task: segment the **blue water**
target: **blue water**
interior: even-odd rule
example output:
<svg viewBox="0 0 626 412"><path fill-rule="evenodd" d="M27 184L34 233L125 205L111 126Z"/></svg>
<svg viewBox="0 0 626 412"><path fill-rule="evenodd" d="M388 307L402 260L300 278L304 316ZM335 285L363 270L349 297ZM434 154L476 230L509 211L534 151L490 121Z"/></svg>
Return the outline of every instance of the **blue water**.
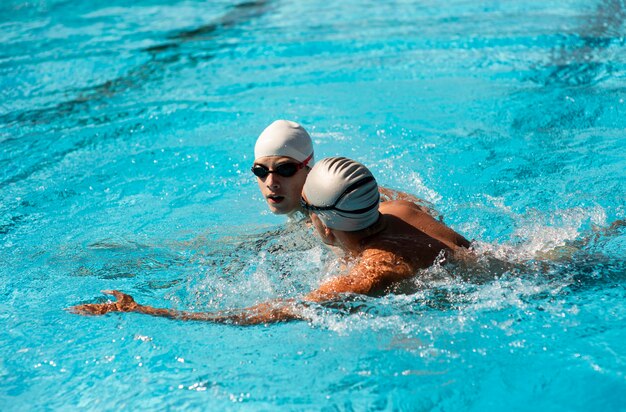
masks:
<svg viewBox="0 0 626 412"><path fill-rule="evenodd" d="M625 411L626 403L626 229L611 222L626 218L626 49L626 4L622 1L396 1L133 1L3 0L0 9L0 410L252 410ZM249 170L256 136L278 117L299 121L312 133L318 158L340 154L364 162L385 186L407 191L432 202L448 224L476 242L477 264L435 267L420 274L412 293L360 299L311 312L312 321L263 326L241 327L166 320L131 313L83 318L63 310L73 305L106 300L100 290L121 289L145 304L202 311L243 307L269 298L297 296L313 288L334 269L326 253L303 228L285 232L285 219L269 213Z"/></svg>

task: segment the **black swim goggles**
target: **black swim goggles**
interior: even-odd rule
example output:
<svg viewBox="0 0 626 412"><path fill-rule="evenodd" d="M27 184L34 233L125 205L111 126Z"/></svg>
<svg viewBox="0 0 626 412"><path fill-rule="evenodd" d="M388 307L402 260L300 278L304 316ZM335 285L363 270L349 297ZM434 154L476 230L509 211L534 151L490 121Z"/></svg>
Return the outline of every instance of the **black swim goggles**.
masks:
<svg viewBox="0 0 626 412"><path fill-rule="evenodd" d="M347 188L336 200L333 205L327 206L317 206L310 204L302 197L300 203L302 208L309 211L320 211L335 210L341 212L355 214L361 214L369 211L379 206L379 199L371 205L367 207L359 209L353 210L348 210L337 208L336 205L346 196L353 191L362 186L370 182L375 181L374 176L368 176L354 183Z"/></svg>
<svg viewBox="0 0 626 412"><path fill-rule="evenodd" d="M301 163L291 162L283 163L277 166L274 170L270 170L265 166L258 164L254 165L251 169L252 173L256 176L262 179L267 177L269 174L274 173L282 177L291 177L295 175L299 170L307 166L313 155L312 154Z"/></svg>

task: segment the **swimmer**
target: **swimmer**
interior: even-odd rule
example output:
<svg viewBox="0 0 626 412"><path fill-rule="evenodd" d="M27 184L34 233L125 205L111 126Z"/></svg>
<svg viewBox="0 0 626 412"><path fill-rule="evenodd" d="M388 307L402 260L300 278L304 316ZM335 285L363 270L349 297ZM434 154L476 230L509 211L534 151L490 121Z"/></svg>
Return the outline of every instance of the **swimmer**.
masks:
<svg viewBox="0 0 626 412"><path fill-rule="evenodd" d="M266 128L262 132L257 139L254 150L255 159L251 169L256 178L261 192L266 201L271 212L275 214L283 214L294 220L307 215L301 206L300 201L301 192L307 175L314 164L314 152L311 138L307 131L298 123L286 120L276 120ZM439 215L428 202L406 193L383 187L379 187L381 201L394 200L406 200L414 203L432 216L439 217Z"/></svg>
<svg viewBox="0 0 626 412"><path fill-rule="evenodd" d="M79 305L69 309L74 313L86 315L100 315L112 312L134 312L183 320L196 320L243 325L259 324L295 320L308 320L305 308L311 304L337 300L346 294L376 295L387 291L390 286L417 275L419 270L426 268L439 261L443 262L452 255L465 253L470 245L469 241L410 202L401 200L390 201L381 203L377 182L368 169L358 162L342 157L325 158L315 165L308 174L300 200L300 207L308 212L315 230L324 243L342 249L349 264L347 272L325 282L317 289L298 299L283 299L266 302L241 310L213 312L191 312L140 305L131 296L118 291L104 291L116 298L115 302Z"/></svg>
<svg viewBox="0 0 626 412"><path fill-rule="evenodd" d="M252 173L256 176L260 191L265 199L271 212L275 214L284 214L291 218L300 210L300 196L306 177L314 163L314 152L311 138L305 129L297 123L285 120L277 120L271 124L261 133L256 142L254 150L255 160L251 169Z"/></svg>

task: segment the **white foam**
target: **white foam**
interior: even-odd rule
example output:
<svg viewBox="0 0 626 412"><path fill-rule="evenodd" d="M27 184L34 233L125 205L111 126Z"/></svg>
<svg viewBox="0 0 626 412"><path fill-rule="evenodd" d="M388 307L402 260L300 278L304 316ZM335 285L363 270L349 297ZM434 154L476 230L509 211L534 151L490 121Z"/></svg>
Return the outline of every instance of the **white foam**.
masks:
<svg viewBox="0 0 626 412"><path fill-rule="evenodd" d="M434 190L426 186L422 178L419 174L415 172L411 172L409 175L409 179L412 181L413 187L416 193L423 198L428 201L434 204L438 203L442 200L442 196Z"/></svg>
<svg viewBox="0 0 626 412"><path fill-rule="evenodd" d="M588 222L595 226L604 226L607 219L605 210L599 206L588 208L578 207L560 210L549 214L532 210L523 215L514 213L510 208L500 202L498 198L490 198L493 204L506 214L512 218L516 225L508 240L489 243L478 240L474 242L474 248L481 254L485 253L508 262L519 262L539 258L555 249L564 246L580 237L588 228Z"/></svg>

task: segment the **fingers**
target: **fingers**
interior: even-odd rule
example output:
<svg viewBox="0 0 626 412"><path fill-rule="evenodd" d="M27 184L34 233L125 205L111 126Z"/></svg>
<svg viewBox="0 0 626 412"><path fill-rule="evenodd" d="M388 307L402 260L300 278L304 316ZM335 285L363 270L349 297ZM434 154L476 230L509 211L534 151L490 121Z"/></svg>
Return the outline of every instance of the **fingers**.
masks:
<svg viewBox="0 0 626 412"><path fill-rule="evenodd" d="M74 306L68 309L71 313L83 315L103 315L112 312L129 312L135 310L138 306L132 297L117 290L103 290L102 293L114 296L117 300L114 302L86 304Z"/></svg>
<svg viewBox="0 0 626 412"><path fill-rule="evenodd" d="M101 304L85 304L83 305L79 305L69 308L69 311L72 313L82 315L102 315L108 312L107 308Z"/></svg>
<svg viewBox="0 0 626 412"><path fill-rule="evenodd" d="M130 302L134 302L134 299L129 295L119 291L120 290L103 290L102 293L114 296L118 301L123 302L129 301Z"/></svg>
<svg viewBox="0 0 626 412"><path fill-rule="evenodd" d="M81 306L83 305L78 305L80 306L74 306L67 309L70 313L77 314L87 314L82 310Z"/></svg>

